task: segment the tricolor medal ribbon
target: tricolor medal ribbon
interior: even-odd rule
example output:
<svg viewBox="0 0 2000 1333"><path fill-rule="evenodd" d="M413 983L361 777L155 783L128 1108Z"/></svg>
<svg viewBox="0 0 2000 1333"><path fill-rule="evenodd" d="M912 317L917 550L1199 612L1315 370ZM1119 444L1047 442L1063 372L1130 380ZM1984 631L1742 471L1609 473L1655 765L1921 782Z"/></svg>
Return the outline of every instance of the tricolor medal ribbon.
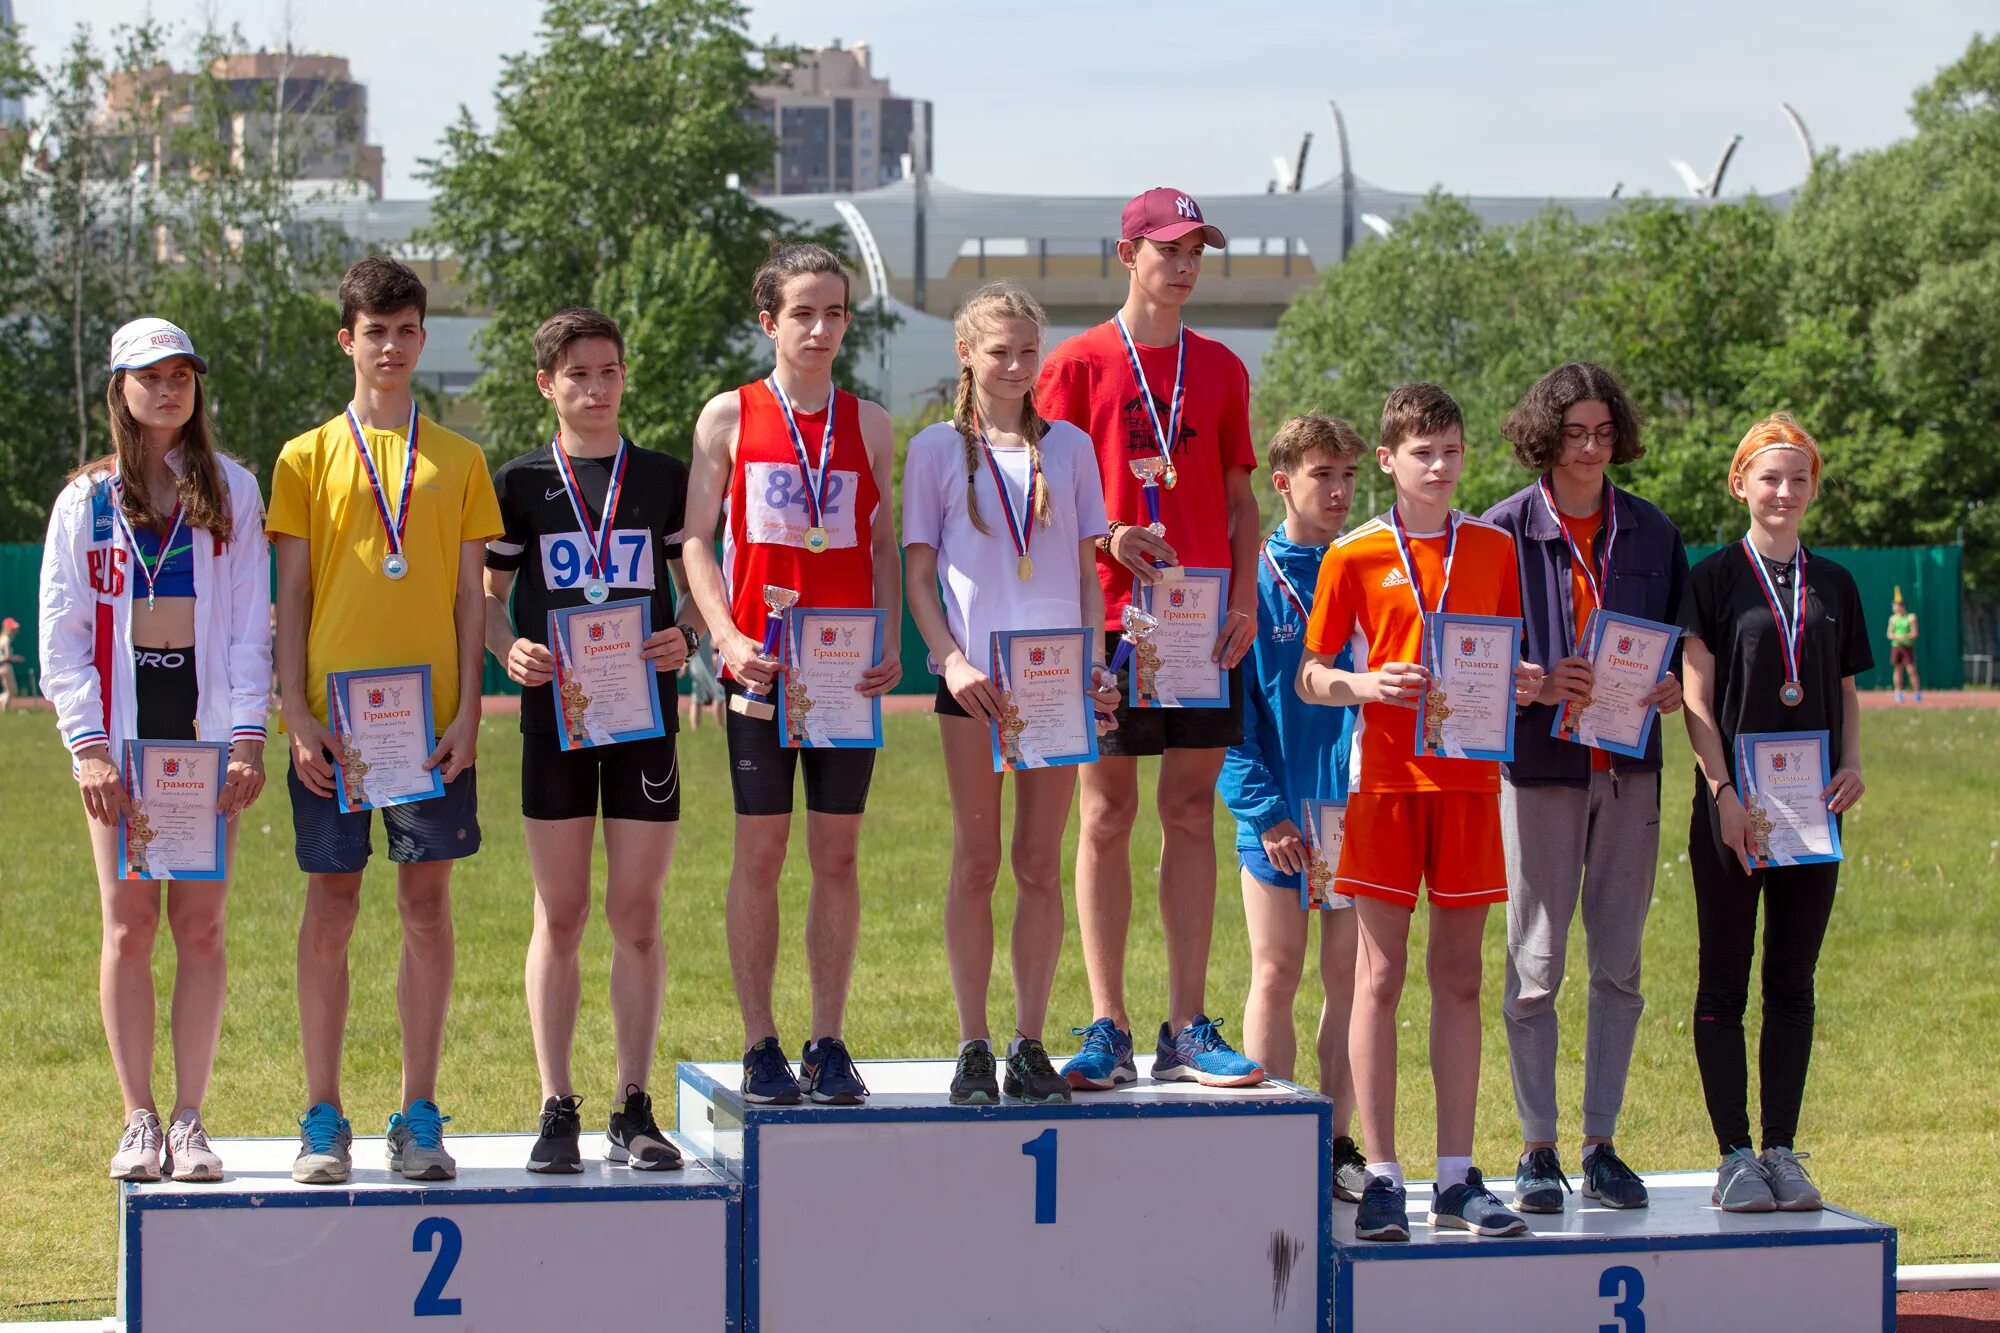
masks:
<svg viewBox="0 0 2000 1333"><path fill-rule="evenodd" d="M983 455L998 493L1009 535L1017 555L1016 573L1022 582L1032 579L1034 569L1030 551L1032 540L1034 498L1040 473L1032 450L1028 450L1028 469L1027 484L1021 509L1017 512L1004 477L997 464L995 452L981 422L975 422Z"/></svg>
<svg viewBox="0 0 2000 1333"><path fill-rule="evenodd" d="M419 416L417 406L413 399L406 435L407 449L399 506L392 516L383 486L368 449L363 431L351 401L345 413L390 550L382 565L384 575L393 580L401 579L408 571L408 561L403 552L403 540L407 522L419 449Z"/></svg>
<svg viewBox="0 0 2000 1333"><path fill-rule="evenodd" d="M585 591L586 599L593 604L603 603L609 596L610 545L615 517L628 457L629 442L621 436L608 487L600 523L594 531L589 523L580 485L571 462L561 446L561 434L559 429L550 447L580 532L589 542L588 582Z"/></svg>
<svg viewBox="0 0 2000 1333"><path fill-rule="evenodd" d="M803 436L793 408L774 372L768 382L783 414L803 478L803 488L808 504L809 528L805 544L809 552L820 553L827 549L831 542L824 523L825 495L829 470L834 449L838 391L832 392L827 405L827 418L820 445L818 469L814 469L808 457Z"/></svg>
<svg viewBox="0 0 2000 1333"><path fill-rule="evenodd" d="M1114 315L1114 322L1128 355L1128 359L1152 428L1159 454L1165 464L1162 480L1169 489L1177 484L1177 470L1173 463L1172 452L1180 436L1183 413L1186 330L1182 324L1177 342L1174 384L1169 402L1168 422L1162 424L1134 342L1120 313Z"/></svg>
<svg viewBox="0 0 2000 1333"><path fill-rule="evenodd" d="M1758 579L1759 585L1779 631L1786 679L1779 692L1780 700L1787 706L1794 707L1803 701L1804 694L1802 682L1803 636L1806 589L1807 553L1802 543L1798 548L1791 618L1788 623L1782 611L1776 586L1762 558L1746 536L1739 542Z"/></svg>

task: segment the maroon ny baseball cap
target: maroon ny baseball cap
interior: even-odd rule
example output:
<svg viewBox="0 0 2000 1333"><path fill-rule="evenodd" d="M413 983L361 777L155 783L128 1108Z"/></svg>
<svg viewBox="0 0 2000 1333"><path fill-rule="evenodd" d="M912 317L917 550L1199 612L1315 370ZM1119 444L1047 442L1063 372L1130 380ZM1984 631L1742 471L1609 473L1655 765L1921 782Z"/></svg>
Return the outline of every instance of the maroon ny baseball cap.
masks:
<svg viewBox="0 0 2000 1333"><path fill-rule="evenodd" d="M1150 239L1158 241L1171 241L1200 230L1204 244L1219 249L1227 244L1219 228L1205 222L1199 204L1186 193L1165 187L1155 187L1128 201L1121 215L1121 238L1127 240Z"/></svg>

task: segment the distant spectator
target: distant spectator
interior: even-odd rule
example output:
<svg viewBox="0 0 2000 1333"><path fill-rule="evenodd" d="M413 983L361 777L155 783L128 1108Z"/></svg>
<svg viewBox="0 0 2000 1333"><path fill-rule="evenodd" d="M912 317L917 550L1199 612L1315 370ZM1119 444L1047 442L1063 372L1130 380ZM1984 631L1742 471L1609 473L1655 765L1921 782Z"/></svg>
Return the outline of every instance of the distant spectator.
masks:
<svg viewBox="0 0 2000 1333"><path fill-rule="evenodd" d="M1896 702L1903 702L1903 677L1906 672L1917 702L1922 702L1921 685L1916 662L1915 649L1919 634L1918 617L1907 608L1899 586L1894 593L1892 612L1888 622L1887 636L1891 645L1892 680Z"/></svg>
<svg viewBox="0 0 2000 1333"><path fill-rule="evenodd" d="M25 660L13 652L13 638L19 627L19 622L12 616L0 621L0 714L8 711L18 691L14 665Z"/></svg>

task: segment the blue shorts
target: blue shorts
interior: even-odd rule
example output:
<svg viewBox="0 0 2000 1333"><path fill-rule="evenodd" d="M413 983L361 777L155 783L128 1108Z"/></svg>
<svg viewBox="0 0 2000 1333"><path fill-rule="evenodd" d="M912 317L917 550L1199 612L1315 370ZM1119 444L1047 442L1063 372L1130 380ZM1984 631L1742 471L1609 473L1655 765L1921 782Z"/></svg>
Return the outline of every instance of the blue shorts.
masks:
<svg viewBox="0 0 2000 1333"><path fill-rule="evenodd" d="M1240 867L1250 873L1252 877L1265 884L1297 892L1301 888L1298 874L1278 871L1269 859L1261 844L1253 848L1240 846L1236 848Z"/></svg>
<svg viewBox="0 0 2000 1333"><path fill-rule="evenodd" d="M442 797L381 809L391 862L399 864L455 860L476 854L482 841L477 818L476 770L470 767L446 785ZM295 853L300 869L309 874L351 874L363 872L371 854L371 810L343 812L333 797L317 795L302 784L295 770L288 767L287 776L295 829Z"/></svg>

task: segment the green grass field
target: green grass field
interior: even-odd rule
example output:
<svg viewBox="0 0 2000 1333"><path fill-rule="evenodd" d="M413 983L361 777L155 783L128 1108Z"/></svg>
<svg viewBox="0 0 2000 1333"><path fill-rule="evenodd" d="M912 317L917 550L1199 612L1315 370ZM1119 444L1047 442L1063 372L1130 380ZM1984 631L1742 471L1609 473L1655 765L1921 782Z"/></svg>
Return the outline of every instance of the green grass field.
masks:
<svg viewBox="0 0 2000 1333"><path fill-rule="evenodd" d="M1988 1057L2000 999L1992 946L2000 931L1990 759L2000 747L2000 710L1865 714L1868 796L1845 826L1850 861L1821 969L1819 1035L1801 1142L1829 1198L1900 1226L1903 1263L1998 1259L2000 1244L1981 1209L1961 1206L1952 1191L2000 1172L2000 1068ZM94 1001L99 917L80 810L47 713L0 715L0 921L0 1217L0 1320L111 1314L115 1290L114 1196L103 1170L119 1129L119 1107ZM927 716L893 715L862 850L866 912L848 1038L862 1057L946 1054L955 1036L938 916L949 842L932 721ZM440 1100L458 1132L530 1129L538 1095L520 982L532 898L516 803L519 755L511 717L488 721L482 763L486 846L455 880L459 969ZM291 978L301 878L292 861L288 806L280 779L246 817L232 903L230 1001L206 1122L216 1136L291 1135L303 1095ZM1674 724L1660 876L1647 953L1648 1006L1618 1141L1640 1169L1707 1167L1714 1161L1687 1030L1695 973L1694 913L1684 856L1689 764L1680 727ZM721 925L731 817L720 731L683 735L684 831L665 906L671 965L656 1085L669 1089L675 1060L731 1058L741 1047ZM379 848L353 953L353 1007L346 1071L350 1115L361 1133L380 1133L397 1091L394 895ZM1477 1153L1500 1176L1517 1149L1498 1002L1505 923L1494 912L1487 931L1486 1049ZM599 922L590 936L577 1062L588 1124L605 1113L613 1073L604 990L608 952ZM1406 997L1401 1111L1413 1174L1426 1170L1430 1117L1421 977ZM1237 1029L1248 966L1232 863L1224 860L1210 989L1212 1009ZM807 1004L799 921L806 887L798 856L782 887L788 925L777 999L794 1048ZM1579 928L1563 998L1565 1155L1574 1158L1585 977ZM1165 991L1158 923L1141 896L1132 946L1131 995L1138 1022L1156 1021ZM1055 996L1057 1020L1089 1020L1073 922ZM163 997L174 966L164 927L156 966ZM163 1001L158 1088L172 1095ZM996 968L995 1022L1007 1013L1005 965ZM1134 863L1154 862L1158 837L1140 834ZM1300 1023L1316 1017L1318 997L1303 994ZM1232 832L1219 813L1217 843L1227 849Z"/></svg>

